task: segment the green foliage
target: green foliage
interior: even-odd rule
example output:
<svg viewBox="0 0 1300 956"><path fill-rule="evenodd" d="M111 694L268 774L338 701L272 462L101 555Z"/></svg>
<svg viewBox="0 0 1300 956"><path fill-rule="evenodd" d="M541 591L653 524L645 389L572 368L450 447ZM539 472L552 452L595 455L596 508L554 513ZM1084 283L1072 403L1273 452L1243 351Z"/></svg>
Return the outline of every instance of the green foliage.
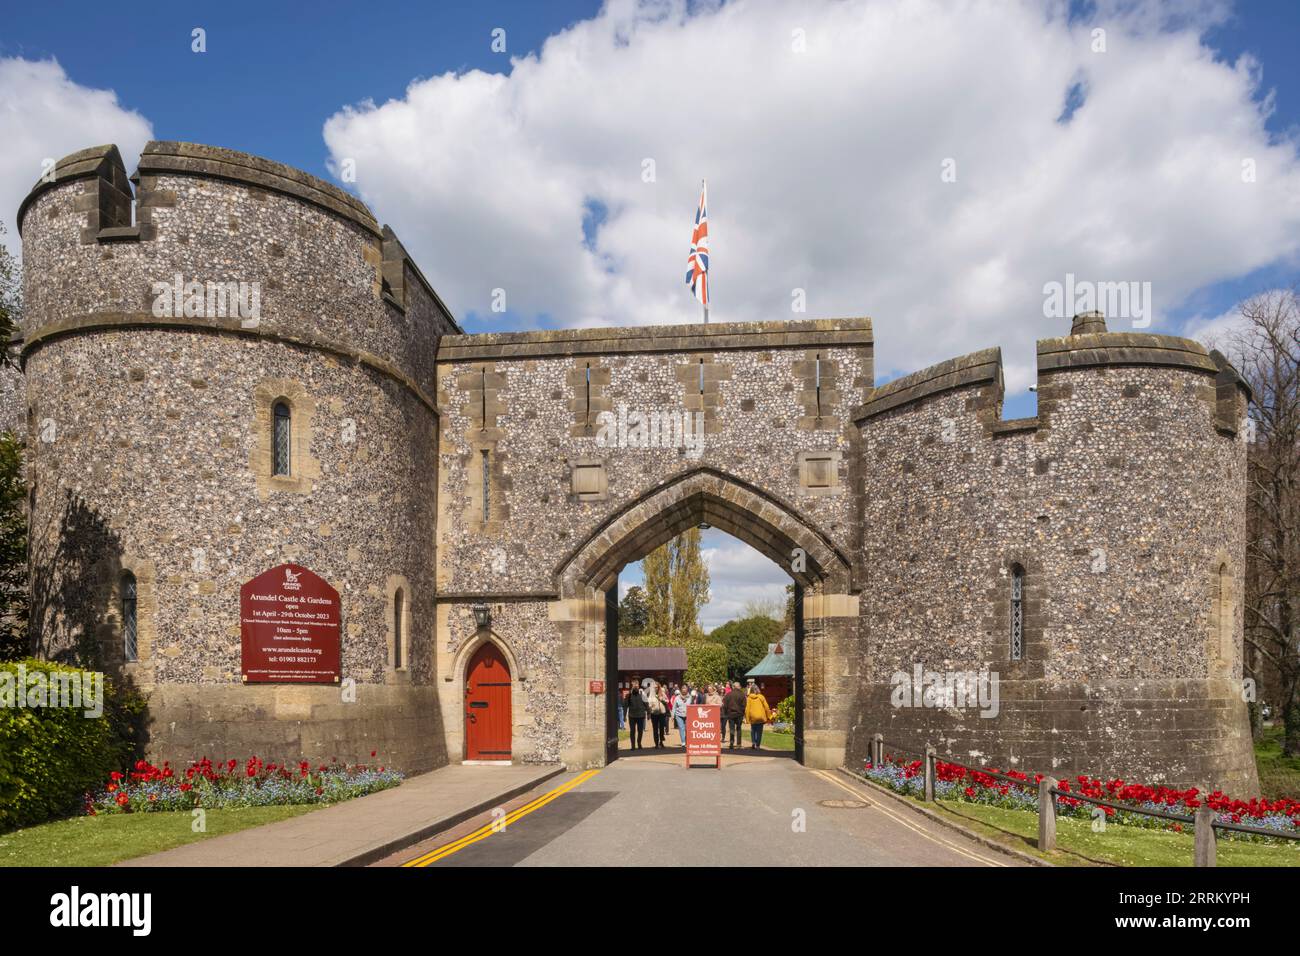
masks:
<svg viewBox="0 0 1300 956"><path fill-rule="evenodd" d="M0 706L0 832L29 825L78 810L87 793L97 788L112 770L125 769L136 755L139 726L145 703L135 691L104 680L104 709L101 717L85 717L86 707L34 707ZM31 687L30 675L90 674L75 668L27 658L18 662L0 663L0 690L11 689L16 697L20 664L24 669Z"/></svg>
<svg viewBox="0 0 1300 956"><path fill-rule="evenodd" d="M673 643L670 638L656 633L645 633L624 638L620 632L619 639L620 645L626 647L657 647L680 646Z"/></svg>
<svg viewBox="0 0 1300 956"><path fill-rule="evenodd" d="M27 626L28 613L26 487L23 474L22 444L12 432L2 432L0 436L0 660L15 660L28 653Z"/></svg>
<svg viewBox="0 0 1300 956"><path fill-rule="evenodd" d="M14 357L9 354L8 345L21 321L22 315L21 282L21 268L18 262L3 244L3 238L8 232L0 222L0 365L13 367L15 363Z"/></svg>
<svg viewBox="0 0 1300 956"><path fill-rule="evenodd" d="M775 713L775 722L793 725L795 721L795 699L792 694L780 702L777 707Z"/></svg>
<svg viewBox="0 0 1300 956"><path fill-rule="evenodd" d="M686 682L696 687L724 681L727 675L727 650L724 645L703 640L695 640L686 643L686 650L688 667L684 678Z"/></svg>
<svg viewBox="0 0 1300 956"><path fill-rule="evenodd" d="M709 572L700 552L700 530L693 527L646 555L642 562L647 610L647 631L671 636L678 646L700 633L698 621L699 610L709 599Z"/></svg>
<svg viewBox="0 0 1300 956"><path fill-rule="evenodd" d="M645 633L649 619L649 610L644 589L637 584L629 588L627 593L619 603L618 623L620 643L626 643L622 638L636 636Z"/></svg>
<svg viewBox="0 0 1300 956"><path fill-rule="evenodd" d="M1288 756L1284 752L1284 728L1279 724L1263 727L1254 747L1261 794L1269 799L1287 798L1300 799L1300 758Z"/></svg>
<svg viewBox="0 0 1300 956"><path fill-rule="evenodd" d="M730 677L740 678L766 656L769 644L777 643L785 632L780 623L767 616L756 616L728 622L711 631L709 640L723 644L727 649L727 670Z"/></svg>

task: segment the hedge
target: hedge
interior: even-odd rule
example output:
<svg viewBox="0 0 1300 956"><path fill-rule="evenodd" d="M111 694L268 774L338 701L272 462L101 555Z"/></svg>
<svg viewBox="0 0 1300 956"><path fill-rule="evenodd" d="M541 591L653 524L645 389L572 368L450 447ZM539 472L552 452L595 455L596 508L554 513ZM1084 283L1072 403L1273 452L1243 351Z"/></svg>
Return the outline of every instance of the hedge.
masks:
<svg viewBox="0 0 1300 956"><path fill-rule="evenodd" d="M15 687L11 699L0 699L0 832L31 825L79 811L88 793L98 788L111 771L126 767L135 758L138 723L144 711L144 701L133 689L117 687L110 681L103 681L103 716L86 717L89 707L15 706L21 667L30 688L32 674L55 675L87 675L92 672L34 659L0 663L0 692Z"/></svg>

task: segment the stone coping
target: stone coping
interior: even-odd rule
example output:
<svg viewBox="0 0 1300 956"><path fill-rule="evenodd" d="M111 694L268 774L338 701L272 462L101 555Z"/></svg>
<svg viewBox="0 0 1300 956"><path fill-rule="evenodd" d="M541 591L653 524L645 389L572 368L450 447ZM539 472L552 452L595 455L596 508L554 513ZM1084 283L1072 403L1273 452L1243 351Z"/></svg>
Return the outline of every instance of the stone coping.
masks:
<svg viewBox="0 0 1300 956"><path fill-rule="evenodd" d="M510 333L487 333L442 337L437 358L439 364L480 360L638 353L776 349L873 345L872 323L869 318L832 319L640 326L587 329L566 329Z"/></svg>
<svg viewBox="0 0 1300 956"><path fill-rule="evenodd" d="M1076 335L1040 340L1037 344L1037 367L1040 372L1092 366L1122 366L1126 365L1176 367L1216 374L1220 370L1206 347L1190 339L1164 335L1122 332L1107 332Z"/></svg>
<svg viewBox="0 0 1300 956"><path fill-rule="evenodd" d="M352 222L383 243L389 243L439 310L458 332L462 331L449 309L389 226L381 227L367 206L360 200L327 181L278 162L226 148L193 143L155 140L146 144L136 174L128 180L119 150L112 144L90 147L65 156L56 163L53 181L39 181L19 207L16 224L20 235L26 210L46 189L78 179L104 177L129 196L131 181L138 185L142 176L163 175L184 175L220 179L257 189L278 193L313 205ZM101 229L97 237L102 241L142 239L139 226ZM404 310L403 304L393 301L392 306Z"/></svg>
<svg viewBox="0 0 1300 956"><path fill-rule="evenodd" d="M58 160L53 170L54 175L48 179L39 179L19 205L16 215L16 230L21 235L25 215L30 207L44 192L72 181L101 177L114 182L119 188L126 189L129 185L126 180L124 163L116 146L112 143L86 148L67 155Z"/></svg>
<svg viewBox="0 0 1300 956"><path fill-rule="evenodd" d="M1218 375L1224 367L1231 368L1226 361L1194 340L1173 336L1143 333L1107 332L1072 335L1040 340L1037 344L1037 368L1039 373L1078 368L1109 366L1137 366L1179 368ZM945 361L902 377L875 389L868 400L854 411L853 419L855 423L956 388L997 383L998 390L1002 389L1002 367L1000 349L990 348ZM1001 423L994 429L1001 433L1028 430L1038 424L1035 418Z"/></svg>
<svg viewBox="0 0 1300 956"><path fill-rule="evenodd" d="M436 405L417 383L389 361L365 350L316 335L299 335L267 329L261 326L250 328L242 326L239 318L213 318L201 320L177 317L156 317L149 313L119 312L82 314L46 323L33 333L27 335L20 354L20 368L24 369L28 356L46 342L65 336L95 332L136 329L175 329L197 333L241 335L328 353L345 360L365 366L399 384L436 416Z"/></svg>
<svg viewBox="0 0 1300 956"><path fill-rule="evenodd" d="M288 165L226 148L176 141L150 141L143 151L134 180L146 175L175 174L217 178L286 195L315 205L348 219L378 238L383 236L374 216L363 202L334 185Z"/></svg>
<svg viewBox="0 0 1300 956"><path fill-rule="evenodd" d="M459 334L463 334L463 330L441 298L390 226L385 224L382 229L384 258L389 259L389 251L396 251L397 257L405 267L409 267L417 280L437 308ZM394 307L405 313L406 309L402 304L393 302Z"/></svg>
<svg viewBox="0 0 1300 956"><path fill-rule="evenodd" d="M945 361L902 377L875 389L868 400L853 412L853 421L857 423L907 404L913 403L959 387L996 384L1000 391L1002 386L1002 369L1000 349L993 347Z"/></svg>

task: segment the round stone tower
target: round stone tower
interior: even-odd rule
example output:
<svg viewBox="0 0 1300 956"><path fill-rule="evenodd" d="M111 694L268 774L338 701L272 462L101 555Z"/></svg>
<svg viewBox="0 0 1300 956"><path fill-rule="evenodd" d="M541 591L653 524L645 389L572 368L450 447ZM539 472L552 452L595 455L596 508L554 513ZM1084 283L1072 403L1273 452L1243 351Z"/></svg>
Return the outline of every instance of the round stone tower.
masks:
<svg viewBox="0 0 1300 956"><path fill-rule="evenodd" d="M446 761L432 666L437 428L433 361L440 335L460 330L396 238L361 202L326 182L277 163L224 149L170 142L149 143L130 181L115 146L87 149L63 158L20 206L26 312L22 360L26 377L31 520L32 630L39 654L80 656L132 681L149 697L151 757L181 760L196 757L338 758L420 770ZM241 672L240 585L287 561L309 568L339 592L343 624L339 683L245 685Z"/></svg>
<svg viewBox="0 0 1300 956"><path fill-rule="evenodd" d="M941 756L1064 776L1077 773L1256 793L1258 786L1242 685L1242 604L1246 527L1246 443L1239 431L1249 392L1223 357L1186 338L1108 330L1099 312L1075 316L1070 335L1038 341L1038 411L1033 418L1002 420L1003 382L1000 352L995 348L954 359L877 388L859 413L863 486L862 565L872 570L863 592L862 690L849 752L864 758L876 732L897 747L937 746ZM937 682L965 674L978 679L978 699L950 708L909 691L932 674Z"/></svg>

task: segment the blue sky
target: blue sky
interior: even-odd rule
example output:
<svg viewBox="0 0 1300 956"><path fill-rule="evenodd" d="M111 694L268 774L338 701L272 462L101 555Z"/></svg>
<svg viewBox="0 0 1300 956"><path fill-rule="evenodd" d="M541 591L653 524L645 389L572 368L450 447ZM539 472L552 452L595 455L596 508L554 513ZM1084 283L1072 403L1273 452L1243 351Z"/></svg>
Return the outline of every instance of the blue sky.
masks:
<svg viewBox="0 0 1300 956"><path fill-rule="evenodd" d="M1231 4L1214 0L994 3L957 8L900 0L641 4L530 2L120 4L5 4L0 21L0 85L0 218L6 221L37 174L39 159L110 138L123 143L153 137L216 144L269 157L332 180L341 158L357 158L358 182L345 184L392 224L468 331L695 320L697 313L681 280L699 179L709 176L715 321L870 314L876 322L879 382L978 347L1001 344L1007 365L1007 418L1033 413L1033 339L1066 331L1036 313L1043 283L1063 276L1152 281L1158 301L1153 331L1194 334L1215 328L1244 296L1300 280L1300 168L1295 147L1300 121L1300 2L1269 0ZM1259 160L1260 181L1247 189L1227 184L1244 156ZM714 531L706 541L720 561L734 561L731 539ZM509 309L491 313L487 291L509 289ZM808 315L790 315L791 290L807 291ZM1095 27L1107 30L1104 57L1085 49ZM956 183L940 184L939 164L955 158ZM778 595L784 576L747 572ZM655 185L639 175L646 157L658 162ZM194 28L205 30L206 53L191 51ZM505 30L506 52L492 50L495 30Z"/></svg>

